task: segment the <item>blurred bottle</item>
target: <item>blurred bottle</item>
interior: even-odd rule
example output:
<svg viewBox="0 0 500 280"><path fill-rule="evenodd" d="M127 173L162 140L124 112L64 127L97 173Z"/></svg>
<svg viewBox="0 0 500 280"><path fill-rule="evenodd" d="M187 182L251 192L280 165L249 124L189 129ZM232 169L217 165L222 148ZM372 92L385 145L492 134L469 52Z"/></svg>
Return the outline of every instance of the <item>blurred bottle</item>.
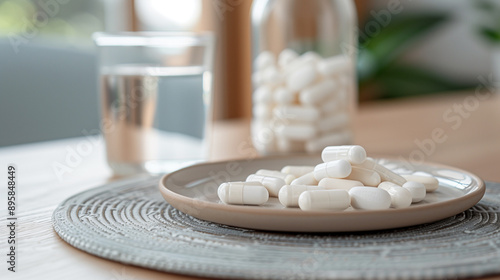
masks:
<svg viewBox="0 0 500 280"><path fill-rule="evenodd" d="M355 58L357 46L356 31L356 15L354 3L350 0L254 0L252 8L253 67L252 81L254 86L253 103L252 137L254 145L260 154L317 153L327 146L353 143L351 121L355 108L357 97Z"/></svg>

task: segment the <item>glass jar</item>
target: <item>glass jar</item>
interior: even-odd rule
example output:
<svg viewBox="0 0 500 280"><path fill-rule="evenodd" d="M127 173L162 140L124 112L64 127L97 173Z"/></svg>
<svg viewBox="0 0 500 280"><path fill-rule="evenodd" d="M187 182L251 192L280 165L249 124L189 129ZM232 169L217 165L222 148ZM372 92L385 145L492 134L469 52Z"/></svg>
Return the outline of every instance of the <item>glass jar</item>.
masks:
<svg viewBox="0 0 500 280"><path fill-rule="evenodd" d="M356 15L354 3L350 0L254 0L252 10L253 66L252 82L254 87L253 101L252 139L255 147L261 155L299 153L319 153L325 146L351 144L353 140L351 122L357 102L357 90L355 64L357 46L356 27Z"/></svg>

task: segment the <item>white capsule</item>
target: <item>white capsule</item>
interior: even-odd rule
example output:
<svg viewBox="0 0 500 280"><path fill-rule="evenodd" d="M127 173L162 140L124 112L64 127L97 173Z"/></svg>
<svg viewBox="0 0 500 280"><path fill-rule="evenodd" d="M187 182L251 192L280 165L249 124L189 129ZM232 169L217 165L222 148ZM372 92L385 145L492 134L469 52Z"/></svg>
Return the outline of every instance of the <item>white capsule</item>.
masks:
<svg viewBox="0 0 500 280"><path fill-rule="evenodd" d="M261 71L257 71L252 74L252 83L254 87L258 87L264 84L264 79L263 75Z"/></svg>
<svg viewBox="0 0 500 280"><path fill-rule="evenodd" d="M276 145L274 140L272 139L267 140L258 142L253 141L253 145L258 152L262 155L271 155L276 153L277 151Z"/></svg>
<svg viewBox="0 0 500 280"><path fill-rule="evenodd" d="M221 184L218 189L218 196L222 202L227 204L254 205L260 205L268 202L269 194L266 188L260 184L255 182L227 182Z"/></svg>
<svg viewBox="0 0 500 280"><path fill-rule="evenodd" d="M378 188L382 189L388 192L391 197L391 207L396 209L409 207L411 205L412 201L412 196L410 192L406 189L402 187L391 182L390 182L384 181L386 182L381 182L378 186Z"/></svg>
<svg viewBox="0 0 500 280"><path fill-rule="evenodd" d="M347 161L342 159L340 160L332 161L324 163L318 164L314 169L314 176L317 181L319 181L324 178L345 178L351 174L351 164Z"/></svg>
<svg viewBox="0 0 500 280"><path fill-rule="evenodd" d="M291 182L291 185L318 185L318 181L316 180L314 176L314 172L309 172L311 173L307 173L299 177Z"/></svg>
<svg viewBox="0 0 500 280"><path fill-rule="evenodd" d="M286 166L282 168L281 171L283 173L291 174L297 177L297 178L302 176L306 174L314 171L314 166Z"/></svg>
<svg viewBox="0 0 500 280"><path fill-rule="evenodd" d="M348 106L348 104L349 94L347 90L343 88L339 88L336 96L339 103L339 107L343 108L347 108Z"/></svg>
<svg viewBox="0 0 500 280"><path fill-rule="evenodd" d="M274 54L268 51L263 51L256 57L254 62L254 66L257 70L261 70L266 68L275 64L275 59Z"/></svg>
<svg viewBox="0 0 500 280"><path fill-rule="evenodd" d="M250 174L246 179L246 182L257 182L263 185L268 191L270 196L273 197L277 197L280 189L286 184L284 180L280 178L266 176L254 174Z"/></svg>
<svg viewBox="0 0 500 280"><path fill-rule="evenodd" d="M318 62L322 60L323 58L317 53L313 51L310 51L303 53L300 57L300 59L303 61L309 61Z"/></svg>
<svg viewBox="0 0 500 280"><path fill-rule="evenodd" d="M344 159L348 161L353 164L360 164L364 162L366 158L366 152L364 148L358 145L344 145L342 146L330 146L325 148L322 152L321 156L323 161L326 162L335 160Z"/></svg>
<svg viewBox="0 0 500 280"><path fill-rule="evenodd" d="M285 186L281 188L278 196L280 203L286 207L298 207L298 203L299 197L303 192L310 190L322 190L323 188L317 186L295 185L285 185Z"/></svg>
<svg viewBox="0 0 500 280"><path fill-rule="evenodd" d="M290 184L292 181L296 179L296 176L278 171L274 170L261 169L256 172L257 175L261 175L266 176L280 178L284 180L286 184Z"/></svg>
<svg viewBox="0 0 500 280"><path fill-rule="evenodd" d="M299 95L299 99L301 103L309 105L315 105L327 99L329 95L330 95L334 92L336 87L336 83L332 80L324 80L324 81L314 84L302 90Z"/></svg>
<svg viewBox="0 0 500 280"><path fill-rule="evenodd" d="M274 133L269 124L269 122L265 121L261 121L253 120L251 124L252 138L252 142L257 151L258 151L262 154L271 154L276 152L276 141Z"/></svg>
<svg viewBox="0 0 500 280"><path fill-rule="evenodd" d="M343 75L338 76L337 79L339 83L339 86L343 88L347 88L351 86L354 82L353 76L351 75L341 74Z"/></svg>
<svg viewBox="0 0 500 280"><path fill-rule="evenodd" d="M339 100L335 97L331 97L321 104L319 104L321 108L320 112L321 111L324 115L330 115L339 111L340 109L340 104Z"/></svg>
<svg viewBox="0 0 500 280"><path fill-rule="evenodd" d="M433 177L433 175L427 172L421 171L416 171L411 174L413 175L422 176Z"/></svg>
<svg viewBox="0 0 500 280"><path fill-rule="evenodd" d="M426 190L424 185L422 183L410 181L407 181L406 183L401 186L406 189L411 193L412 199L412 203L416 203L421 201L425 199L426 194Z"/></svg>
<svg viewBox="0 0 500 280"><path fill-rule="evenodd" d="M304 192L299 196L298 203L301 210L308 211L322 211L326 210L341 211L346 209L350 206L351 200L348 192L344 190L309 190Z"/></svg>
<svg viewBox="0 0 500 280"><path fill-rule="evenodd" d="M337 114L331 115L325 118L322 118L318 123L318 130L321 132L329 132L337 130L343 128L347 126L349 122L349 116L344 113L341 113Z"/></svg>
<svg viewBox="0 0 500 280"><path fill-rule="evenodd" d="M320 116L320 112L314 107L299 106L289 105L281 106L276 107L273 111L274 116L280 119L287 120L291 120L305 122L312 122L318 120Z"/></svg>
<svg viewBox="0 0 500 280"><path fill-rule="evenodd" d="M381 177L381 181L388 181L400 186L402 186L407 181L406 179L387 168L382 165L377 163L376 161L371 158L366 158L366 160L362 163L355 166L357 166L368 169L376 171L380 176Z"/></svg>
<svg viewBox="0 0 500 280"><path fill-rule="evenodd" d="M272 107L267 104L260 104L258 103L254 105L252 110L253 116L254 118L264 120L270 119L272 116Z"/></svg>
<svg viewBox="0 0 500 280"><path fill-rule="evenodd" d="M261 86L256 89L253 94L253 101L254 103L258 103L269 104L273 102L273 93L270 87L266 86Z"/></svg>
<svg viewBox="0 0 500 280"><path fill-rule="evenodd" d="M413 175L403 175L402 177L408 181L420 182L421 183L425 186L426 192L433 192L438 189L439 185L439 181L434 177L427 176Z"/></svg>
<svg viewBox="0 0 500 280"><path fill-rule="evenodd" d="M313 83L317 76L316 68L314 64L306 63L303 67L299 67L292 72L287 76L286 82L287 88L293 91L299 91L303 89L309 85Z"/></svg>
<svg viewBox="0 0 500 280"><path fill-rule="evenodd" d="M332 178L324 178L319 181L318 186L327 189L340 189L349 190L354 187L361 186L365 186L359 181L342 179Z"/></svg>
<svg viewBox="0 0 500 280"><path fill-rule="evenodd" d="M288 76L297 70L303 68L307 65L314 67L316 72L316 69L318 61L315 57L311 56L306 56L302 55L291 61L287 66L287 67L281 69L284 71L285 76Z"/></svg>
<svg viewBox="0 0 500 280"><path fill-rule="evenodd" d="M388 192L382 189L371 187L355 187L351 189L350 188L349 193L351 197L351 206L356 209L371 210L381 210L390 208L391 204L391 197Z"/></svg>
<svg viewBox="0 0 500 280"><path fill-rule="evenodd" d="M304 151L304 142L302 141L292 140L285 138L280 137L276 139L276 143L277 147L280 152L294 153L298 153Z"/></svg>
<svg viewBox="0 0 500 280"><path fill-rule="evenodd" d="M263 70L262 72L264 83L268 84L273 86L278 85L283 82L283 75L279 72L277 68L273 66L270 66Z"/></svg>
<svg viewBox="0 0 500 280"><path fill-rule="evenodd" d="M284 87L279 87L275 90L274 95L274 101L279 104L284 105L288 105L293 103L295 99L295 93L291 91Z"/></svg>
<svg viewBox="0 0 500 280"><path fill-rule="evenodd" d="M333 145L338 145L347 144L352 142L352 136L350 132L334 132L327 134L317 138L307 141L305 145L306 151L310 153L314 153L322 151L325 147Z"/></svg>
<svg viewBox="0 0 500 280"><path fill-rule="evenodd" d="M329 76L338 75L349 72L350 71L352 67L351 68L352 63L348 57L341 55L337 55L339 56L334 56L323 60L319 62L317 68L318 68L318 72L325 76Z"/></svg>
<svg viewBox="0 0 500 280"><path fill-rule="evenodd" d="M316 134L317 132L315 127L311 125L307 124L290 124L288 125L283 125L277 126L275 130L277 135L284 138L291 140L296 140L300 141L312 139Z"/></svg>
<svg viewBox="0 0 500 280"><path fill-rule="evenodd" d="M290 49L285 49L279 54L278 59L278 65L283 68L287 67L288 65L298 57L298 54L294 51Z"/></svg>
<svg viewBox="0 0 500 280"><path fill-rule="evenodd" d="M365 186L371 186L375 187L379 185L381 181L380 175L376 172L372 170L367 169L358 167L352 167L352 171L350 175L344 178L354 180L362 182Z"/></svg>

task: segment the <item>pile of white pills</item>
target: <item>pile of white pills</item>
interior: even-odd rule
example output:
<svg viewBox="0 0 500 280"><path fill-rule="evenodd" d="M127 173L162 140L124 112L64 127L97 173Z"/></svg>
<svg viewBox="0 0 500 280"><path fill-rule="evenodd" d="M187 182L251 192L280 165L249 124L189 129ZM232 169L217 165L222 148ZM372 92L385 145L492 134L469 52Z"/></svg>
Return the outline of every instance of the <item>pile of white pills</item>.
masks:
<svg viewBox="0 0 500 280"><path fill-rule="evenodd" d="M254 61L254 71L252 78L255 89L253 96L253 112L252 135L255 148L262 154L269 154L283 152L320 152L325 146L346 144L352 142L352 137L349 128L349 98L354 98L355 84L353 62L349 57L342 55L324 58L314 52L309 52L299 55L291 49L285 49L276 58L274 54L268 51L261 52Z"/></svg>
<svg viewBox="0 0 500 280"><path fill-rule="evenodd" d="M426 193L435 191L439 186L439 180L429 175L399 175L368 157L364 148L357 145L346 145L342 146L328 146L322 152L323 163L313 166L285 166L280 171L262 169L248 176L245 182L227 182L220 185L218 191L218 196L223 203L241 205L261 205L266 203L270 197L278 197L281 204L286 207L298 207L306 211L321 211L326 210L341 211L351 207L355 209L378 210L393 208L406 208L425 199Z"/></svg>

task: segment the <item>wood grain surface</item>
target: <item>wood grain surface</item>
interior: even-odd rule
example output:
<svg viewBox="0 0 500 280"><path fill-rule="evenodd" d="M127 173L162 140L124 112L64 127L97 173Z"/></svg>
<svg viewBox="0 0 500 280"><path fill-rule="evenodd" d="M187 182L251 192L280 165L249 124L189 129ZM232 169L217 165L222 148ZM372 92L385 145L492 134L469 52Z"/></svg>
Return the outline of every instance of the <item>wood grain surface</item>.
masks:
<svg viewBox="0 0 500 280"><path fill-rule="evenodd" d="M0 279L198 279L178 275L162 273L141 268L124 265L89 255L66 244L53 231L51 223L51 213L59 203L71 195L115 179L106 165L102 140L98 137L83 137L49 142L0 148L0 172L6 172L6 165L14 163L18 170L18 224L17 233L18 245L16 274L8 271L4 261L0 269ZM356 143L364 146L371 156L389 156L408 160L410 164L422 160L450 165L473 172L485 180L500 182L500 100L498 96L477 96L472 92L434 97L414 98L365 104L359 108L357 117L353 124L356 135ZM249 120L234 120L215 123L212 137L211 160L240 158L255 155L250 147ZM5 208L6 192L4 187L0 194L0 225L5 228L7 212ZM2 255L7 251L6 230L1 230L0 251ZM72 151L84 146L89 147L83 156L71 158ZM71 169L57 172L57 163L72 162ZM431 140L437 129L439 143ZM499 275L480 279L500 279ZM0 180L5 184L6 176L2 173ZM417 143L426 143L423 147Z"/></svg>

